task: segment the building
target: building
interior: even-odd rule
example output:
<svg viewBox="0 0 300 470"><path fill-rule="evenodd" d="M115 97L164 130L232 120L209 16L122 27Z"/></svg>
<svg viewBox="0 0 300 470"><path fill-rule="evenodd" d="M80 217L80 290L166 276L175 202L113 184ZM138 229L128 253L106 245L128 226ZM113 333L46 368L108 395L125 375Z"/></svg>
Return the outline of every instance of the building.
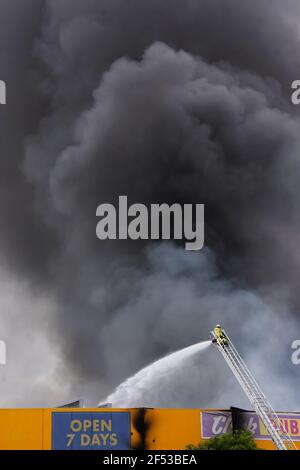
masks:
<svg viewBox="0 0 300 470"><path fill-rule="evenodd" d="M252 431L258 446L264 449L275 449L266 429L257 415L253 412L232 408L230 410L174 409L133 408L129 409L99 408L68 408L62 407L54 409L0 409L0 450L13 450L86 449L109 450L114 449L183 450L190 444L196 445L205 439L236 429L248 428ZM300 413L287 413L279 413L282 425L290 435L300 450Z"/></svg>

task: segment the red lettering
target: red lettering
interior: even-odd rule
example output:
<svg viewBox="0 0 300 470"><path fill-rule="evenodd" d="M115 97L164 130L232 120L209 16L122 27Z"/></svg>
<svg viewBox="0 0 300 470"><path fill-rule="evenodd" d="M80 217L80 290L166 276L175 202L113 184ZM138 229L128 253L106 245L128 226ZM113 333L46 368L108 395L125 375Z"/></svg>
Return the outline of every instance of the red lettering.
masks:
<svg viewBox="0 0 300 470"><path fill-rule="evenodd" d="M282 419L281 422L280 429L284 432L288 433L289 432L288 425L288 420L286 419Z"/></svg>
<svg viewBox="0 0 300 470"><path fill-rule="evenodd" d="M299 433L299 429L297 420L295 420L291 419L290 422L290 431L291 435L298 435Z"/></svg>

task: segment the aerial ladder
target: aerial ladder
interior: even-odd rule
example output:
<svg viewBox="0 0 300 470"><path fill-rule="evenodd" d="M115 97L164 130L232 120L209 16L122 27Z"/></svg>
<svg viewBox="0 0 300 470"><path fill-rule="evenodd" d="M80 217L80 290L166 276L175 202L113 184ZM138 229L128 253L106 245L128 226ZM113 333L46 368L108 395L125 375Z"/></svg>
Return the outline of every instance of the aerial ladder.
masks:
<svg viewBox="0 0 300 470"><path fill-rule="evenodd" d="M297 450L295 444L281 422L280 418L273 408L249 370L245 363L234 346L226 331L218 324L211 333L212 341L220 352L235 376L245 393L257 414L265 426L273 442L278 450Z"/></svg>

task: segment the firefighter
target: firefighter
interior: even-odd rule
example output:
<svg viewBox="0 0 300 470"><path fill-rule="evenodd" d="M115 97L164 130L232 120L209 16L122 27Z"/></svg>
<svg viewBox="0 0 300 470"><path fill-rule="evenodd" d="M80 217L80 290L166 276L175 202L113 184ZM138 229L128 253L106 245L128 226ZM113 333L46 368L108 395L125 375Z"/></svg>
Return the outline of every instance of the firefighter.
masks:
<svg viewBox="0 0 300 470"><path fill-rule="evenodd" d="M227 337L219 324L218 323L214 329L215 338L219 344L227 346L228 345L228 341Z"/></svg>

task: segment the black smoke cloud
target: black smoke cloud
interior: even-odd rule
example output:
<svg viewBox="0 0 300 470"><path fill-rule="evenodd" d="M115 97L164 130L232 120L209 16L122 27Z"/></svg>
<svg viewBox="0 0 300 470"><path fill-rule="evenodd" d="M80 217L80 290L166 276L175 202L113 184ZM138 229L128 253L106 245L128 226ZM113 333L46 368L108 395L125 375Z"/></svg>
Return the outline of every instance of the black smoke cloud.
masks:
<svg viewBox="0 0 300 470"><path fill-rule="evenodd" d="M210 327L219 320L227 325L235 338L248 337L241 346L254 368L270 356L275 358L274 375L263 379L267 386L284 378L292 389L296 371L290 366L289 346L297 327L299 259L297 254L299 223L298 206L300 169L299 162L300 124L298 110L290 104L290 84L299 74L299 7L295 1L275 1L199 0L195 1L121 0L30 1L21 16L18 2L2 2L1 29L6 48L1 54L1 66L13 97L1 112L1 251L2 262L9 274L25 280L32 294L41 293L55 303L49 325L26 310L29 325L36 321L45 336L60 348L60 359L68 369L75 392L83 391L90 398L102 398L121 380L160 355L200 339L206 339ZM101 202L116 202L119 194L127 194L131 202L198 202L206 205L206 251L192 255L177 247L131 242L101 242L95 238L96 208ZM172 404L198 403L192 383L184 396L172 397ZM267 348L264 334L270 327L275 333ZM217 362L209 368L216 369L223 381L227 376ZM218 398L206 395L204 406L218 402ZM286 406L298 406L292 391ZM281 343L277 338L284 325L286 331Z"/></svg>

